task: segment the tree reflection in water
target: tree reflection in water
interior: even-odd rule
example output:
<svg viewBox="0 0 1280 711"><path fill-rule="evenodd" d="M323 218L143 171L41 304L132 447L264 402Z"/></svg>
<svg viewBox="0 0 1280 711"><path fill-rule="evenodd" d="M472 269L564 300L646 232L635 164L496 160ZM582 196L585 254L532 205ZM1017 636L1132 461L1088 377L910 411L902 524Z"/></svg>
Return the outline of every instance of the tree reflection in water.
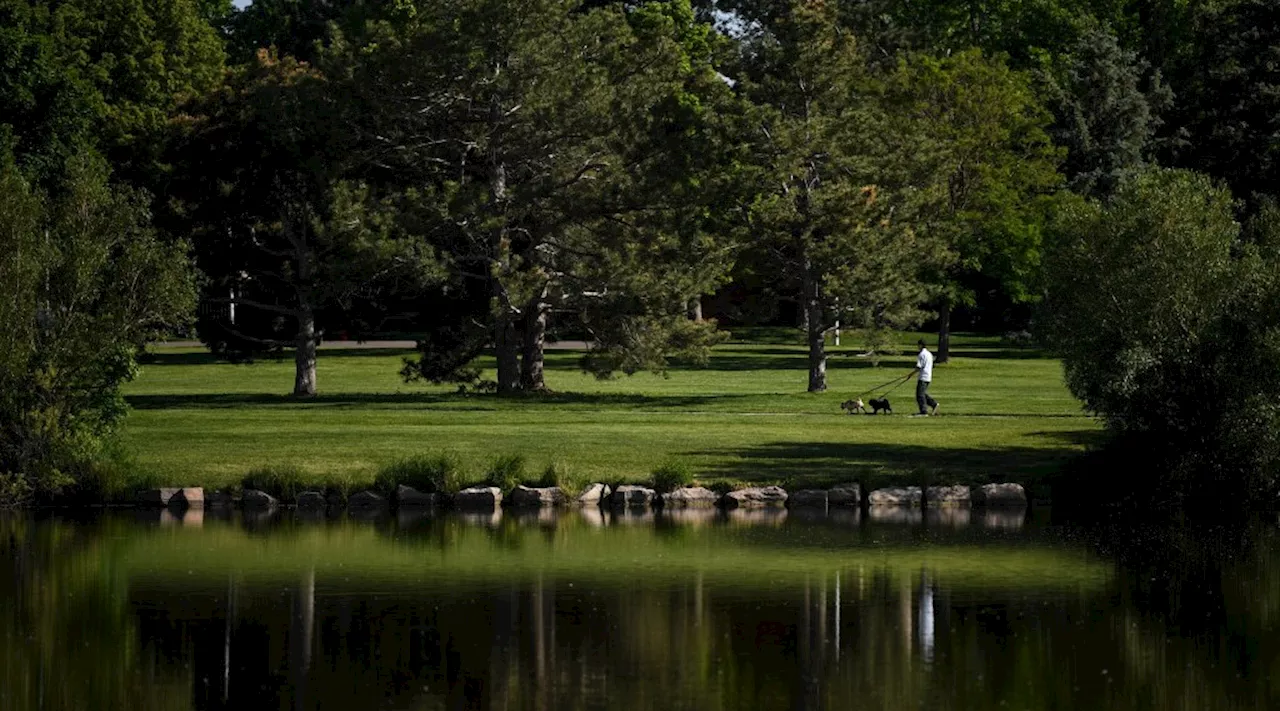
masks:
<svg viewBox="0 0 1280 711"><path fill-rule="evenodd" d="M573 709L1068 708L1226 709L1278 707L1269 679L1280 667L1280 562L1274 526L1209 531L1051 527L1017 513L884 516L835 511L826 517L768 512L680 511L655 515L606 511L587 514L383 517L373 522L300 521L289 515L250 519L97 517L89 520L0 518L0 640L0 707L7 709L262 709L441 708Z"/></svg>

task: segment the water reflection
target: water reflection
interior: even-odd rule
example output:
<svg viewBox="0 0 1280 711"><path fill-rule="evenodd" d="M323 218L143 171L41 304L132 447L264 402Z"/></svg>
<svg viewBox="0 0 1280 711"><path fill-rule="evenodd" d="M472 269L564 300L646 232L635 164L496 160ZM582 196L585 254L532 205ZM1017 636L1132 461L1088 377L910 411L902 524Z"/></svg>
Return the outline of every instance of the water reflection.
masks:
<svg viewBox="0 0 1280 711"><path fill-rule="evenodd" d="M561 709L1004 708L1222 709L1278 707L1270 673L1280 670L1280 539L1273 525L1236 533L1056 528L1023 513L888 518L835 509L826 517L767 510L679 510L653 515L629 511L447 515L415 511L373 521L300 519L291 513L165 518L160 512L90 519L0 517L0 709L410 709L457 708Z"/></svg>

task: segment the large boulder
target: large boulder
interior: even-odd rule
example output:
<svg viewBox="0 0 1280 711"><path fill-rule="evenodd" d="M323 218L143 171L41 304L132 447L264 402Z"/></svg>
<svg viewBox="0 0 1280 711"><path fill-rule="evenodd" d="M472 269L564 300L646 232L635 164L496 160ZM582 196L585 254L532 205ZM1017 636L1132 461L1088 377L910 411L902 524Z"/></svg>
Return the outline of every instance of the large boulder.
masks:
<svg viewBox="0 0 1280 711"><path fill-rule="evenodd" d="M664 507L676 508L697 507L713 507L719 498L716 493L704 487L682 487L662 495L661 500Z"/></svg>
<svg viewBox="0 0 1280 711"><path fill-rule="evenodd" d="M971 502L970 486L931 486L925 490L925 504L930 507L955 506L969 506Z"/></svg>
<svg viewBox="0 0 1280 711"><path fill-rule="evenodd" d="M609 486L601 483L593 483L586 487L576 500L577 504L598 506L604 501L608 500L611 494L611 490Z"/></svg>
<svg viewBox="0 0 1280 711"><path fill-rule="evenodd" d="M254 489L246 489L242 495L242 504L245 509L253 511L261 511L271 509L277 506L278 502L275 498L265 492Z"/></svg>
<svg viewBox="0 0 1280 711"><path fill-rule="evenodd" d="M655 498L655 491L651 488L633 485L620 485L611 493L610 500L614 507L632 507L649 506Z"/></svg>
<svg viewBox="0 0 1280 711"><path fill-rule="evenodd" d="M868 498L869 506L894 506L917 507L922 506L923 493L921 487L893 487L878 489L869 493Z"/></svg>
<svg viewBox="0 0 1280 711"><path fill-rule="evenodd" d="M411 487L401 485L397 487L395 494L395 499L398 506L404 508L428 508L435 507L438 502L438 496L434 493L425 493Z"/></svg>
<svg viewBox="0 0 1280 711"><path fill-rule="evenodd" d="M997 483L983 485L973 492L973 504L993 508L1027 507L1027 499L1025 491L1021 484L1012 483Z"/></svg>
<svg viewBox="0 0 1280 711"><path fill-rule="evenodd" d="M825 490L811 490L802 490L790 493L787 500L787 505L792 508L799 508L820 510L825 511L829 504L829 492Z"/></svg>
<svg viewBox="0 0 1280 711"><path fill-rule="evenodd" d="M831 488L827 493L827 498L829 505L833 507L841 506L860 507L862 500L862 491L860 485L856 483L846 483Z"/></svg>
<svg viewBox="0 0 1280 711"><path fill-rule="evenodd" d="M725 507L730 509L743 508L757 508L773 506L785 506L788 498L787 492L777 486L747 488L729 492L723 497L722 502Z"/></svg>
<svg viewBox="0 0 1280 711"><path fill-rule="evenodd" d="M555 507L565 505L568 501L568 497L560 487L529 487L520 485L510 494L510 502L512 506L525 508L544 507Z"/></svg>
<svg viewBox="0 0 1280 711"><path fill-rule="evenodd" d="M356 510L374 510L388 507L388 503L385 497L371 491L361 491L349 497L347 504L349 509Z"/></svg>
<svg viewBox="0 0 1280 711"><path fill-rule="evenodd" d="M470 511L490 511L498 509L501 505L503 497L501 490L496 487L477 486L468 488L458 492L454 497L454 504L457 509Z"/></svg>
<svg viewBox="0 0 1280 711"><path fill-rule="evenodd" d="M324 496L321 492L313 491L305 491L298 494L295 501L297 509L301 511L323 511L327 506L327 502Z"/></svg>
<svg viewBox="0 0 1280 711"><path fill-rule="evenodd" d="M172 506L178 508L203 508L205 500L203 487L163 487L138 492L137 502L143 505L159 507Z"/></svg>

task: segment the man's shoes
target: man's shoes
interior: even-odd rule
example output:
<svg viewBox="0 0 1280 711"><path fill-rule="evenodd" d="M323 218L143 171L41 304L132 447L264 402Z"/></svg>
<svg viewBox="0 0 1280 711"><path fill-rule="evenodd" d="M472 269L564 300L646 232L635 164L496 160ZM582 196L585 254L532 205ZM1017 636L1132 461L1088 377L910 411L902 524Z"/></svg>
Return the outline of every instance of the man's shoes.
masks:
<svg viewBox="0 0 1280 711"><path fill-rule="evenodd" d="M938 410L939 404L940 403L935 402L931 409L929 413L929 415L936 415Z"/></svg>

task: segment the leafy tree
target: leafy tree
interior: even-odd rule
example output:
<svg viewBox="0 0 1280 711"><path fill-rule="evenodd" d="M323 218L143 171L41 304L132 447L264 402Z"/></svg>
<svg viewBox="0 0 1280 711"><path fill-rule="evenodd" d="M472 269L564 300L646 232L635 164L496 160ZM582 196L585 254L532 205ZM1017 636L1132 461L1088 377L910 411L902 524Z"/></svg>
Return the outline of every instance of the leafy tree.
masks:
<svg viewBox="0 0 1280 711"><path fill-rule="evenodd" d="M1061 155L1046 132L1051 118L1035 97L1028 75L1011 70L1003 61L986 57L976 49L939 58L916 54L903 60L893 77L891 92L895 110L919 125L920 134L930 146L928 161L944 196L920 217L918 227L944 238L958 258L937 275L939 322L938 361L949 359L950 316L954 307L974 301L973 281L982 275L999 281L1007 292L1019 299L1030 299L1039 263L1043 225L1052 194L1062 185L1057 168Z"/></svg>
<svg viewBox="0 0 1280 711"><path fill-rule="evenodd" d="M1243 244L1230 193L1206 176L1181 171L1152 170L1122 182L1112 198L1104 202L1075 202L1065 208L1055 224L1047 262L1046 333L1063 359L1068 387L1128 445L1141 441L1161 480L1146 496L1222 495L1225 501L1259 500L1274 491L1280 474L1280 411L1272 395L1279 384L1280 333L1273 316L1280 303L1280 238L1273 211L1255 223L1251 242Z"/></svg>
<svg viewBox="0 0 1280 711"><path fill-rule="evenodd" d="M350 144L340 130L337 106L329 83L309 65L262 51L256 63L233 70L224 88L206 101L179 154L186 180L172 191L194 236L197 263L207 278L204 288L205 303L214 307L199 322L201 338L217 353L237 357L268 349L293 346L296 366L294 394L303 397L316 395L316 350L326 328L325 318L350 309L355 300L373 296L379 281L393 274L431 279L430 254L397 238L383 211L366 211L367 189L343 180L350 163Z"/></svg>
<svg viewBox="0 0 1280 711"><path fill-rule="evenodd" d="M228 18L228 52L235 63L252 63L260 50L269 49L282 56L290 56L302 61L313 62L319 58L332 25L348 36L360 35L366 22L387 16L414 15L414 4L390 0L256 0Z"/></svg>
<svg viewBox="0 0 1280 711"><path fill-rule="evenodd" d="M754 40L742 79L745 92L758 109L753 156L756 162L759 197L752 209L752 226L760 248L789 285L797 289L805 315L809 353L809 392L827 389L825 334L840 321L848 327L878 328L907 325L920 320L919 306L928 295L922 278L926 269L942 265L942 246L910 228L911 213L919 207L909 196L914 186L904 151L907 141L899 141L853 37L836 23L833 11L823 5L795 2Z"/></svg>
<svg viewBox="0 0 1280 711"><path fill-rule="evenodd" d="M192 0L70 0L62 3L43 0L0 0L0 120L13 127L19 164L43 181L62 174L64 162L84 145L96 145L114 163L118 176L136 181L151 181L158 173L159 144L167 121L181 103L210 90L220 80L223 56L219 38Z"/></svg>
<svg viewBox="0 0 1280 711"><path fill-rule="evenodd" d="M163 243L149 227L146 202L138 192L109 184L105 162L87 152L69 161L57 195L44 195L22 177L9 155L0 161L0 246L7 258L0 261L0 279L6 296L0 300L0 473L8 478L6 489L48 497L88 474L104 442L126 411L119 386L135 374L135 357L146 341L186 318L193 305L193 281L184 243Z"/></svg>
<svg viewBox="0 0 1280 711"><path fill-rule="evenodd" d="M561 0L452 0L422 7L411 17L381 24L368 46L335 46L332 74L348 73L350 92L365 109L353 126L383 186L405 207L403 214L446 261L452 279L483 282L491 300L486 321L498 360L497 384L501 393L544 388L541 367L546 318L551 309L575 313L590 331L596 349L583 364L599 373L662 367L671 352L703 357L714 325L692 323L684 316L691 298L712 288L725 260L708 248L706 195L717 195L715 175L700 163L716 144L707 102L728 91L708 67L707 29L697 23L687 2L652 2L588 10Z"/></svg>

